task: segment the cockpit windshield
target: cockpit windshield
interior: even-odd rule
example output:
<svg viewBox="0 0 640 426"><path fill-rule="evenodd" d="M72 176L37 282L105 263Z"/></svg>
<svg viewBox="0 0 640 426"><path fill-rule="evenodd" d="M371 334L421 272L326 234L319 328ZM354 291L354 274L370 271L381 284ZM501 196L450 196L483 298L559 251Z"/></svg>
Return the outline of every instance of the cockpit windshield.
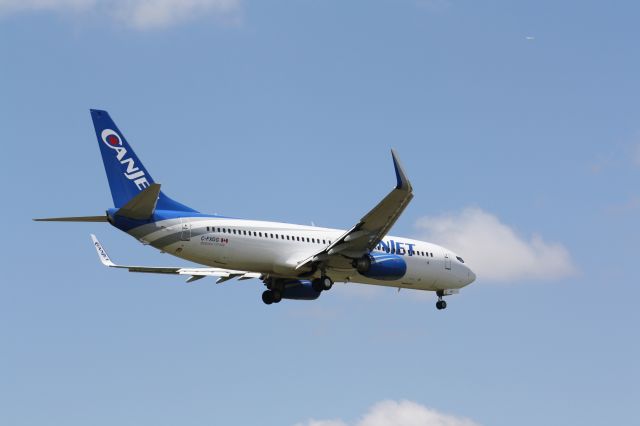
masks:
<svg viewBox="0 0 640 426"><path fill-rule="evenodd" d="M463 259L459 256L456 256L457 260L462 263L465 263Z"/></svg>

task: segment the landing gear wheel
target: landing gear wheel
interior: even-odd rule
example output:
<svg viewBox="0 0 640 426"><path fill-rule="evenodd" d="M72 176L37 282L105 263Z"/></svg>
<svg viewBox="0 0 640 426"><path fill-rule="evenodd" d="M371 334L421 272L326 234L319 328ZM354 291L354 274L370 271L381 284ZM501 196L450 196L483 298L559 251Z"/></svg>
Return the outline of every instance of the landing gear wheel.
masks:
<svg viewBox="0 0 640 426"><path fill-rule="evenodd" d="M446 308L447 306L447 305L446 301L442 300L438 300L436 304L436 308L439 310L442 310Z"/></svg>
<svg viewBox="0 0 640 426"><path fill-rule="evenodd" d="M274 303L274 295L272 291L271 290L267 290L262 293L262 300L265 304L269 305L273 303Z"/></svg>
<svg viewBox="0 0 640 426"><path fill-rule="evenodd" d="M323 290L329 290L331 289L333 285L333 281L327 276L325 276L320 279L322 283L323 287Z"/></svg>
<svg viewBox="0 0 640 426"><path fill-rule="evenodd" d="M324 289L324 285L322 281L322 279L314 279L312 282L312 288L317 292L322 292Z"/></svg>
<svg viewBox="0 0 640 426"><path fill-rule="evenodd" d="M280 291L276 290L273 290L271 291L272 295L273 303L279 303L282 299L282 294Z"/></svg>

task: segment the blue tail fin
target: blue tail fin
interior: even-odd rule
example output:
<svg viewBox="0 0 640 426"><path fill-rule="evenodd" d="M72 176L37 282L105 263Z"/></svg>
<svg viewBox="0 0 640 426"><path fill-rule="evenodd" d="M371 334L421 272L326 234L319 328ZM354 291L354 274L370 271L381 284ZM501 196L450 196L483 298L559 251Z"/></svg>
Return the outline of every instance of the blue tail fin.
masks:
<svg viewBox="0 0 640 426"><path fill-rule="evenodd" d="M151 185L154 181L109 115L105 110L90 110L103 161L115 207L119 208L123 206L142 191ZM173 200L160 191L156 209L195 212L195 210Z"/></svg>

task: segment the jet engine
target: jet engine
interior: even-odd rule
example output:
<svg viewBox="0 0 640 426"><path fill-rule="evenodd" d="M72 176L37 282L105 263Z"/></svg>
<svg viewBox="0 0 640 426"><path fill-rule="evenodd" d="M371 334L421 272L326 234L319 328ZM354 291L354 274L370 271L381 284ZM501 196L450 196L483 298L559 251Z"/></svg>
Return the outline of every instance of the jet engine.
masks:
<svg viewBox="0 0 640 426"><path fill-rule="evenodd" d="M305 300L314 300L318 298L321 293L313 289L311 281L307 280L288 280L284 282L284 288L282 292L282 299Z"/></svg>
<svg viewBox="0 0 640 426"><path fill-rule="evenodd" d="M406 262L404 260L401 256L393 254L385 254L371 253L354 261L354 266L360 274L366 277L380 280L391 281L399 279L405 275L407 268Z"/></svg>

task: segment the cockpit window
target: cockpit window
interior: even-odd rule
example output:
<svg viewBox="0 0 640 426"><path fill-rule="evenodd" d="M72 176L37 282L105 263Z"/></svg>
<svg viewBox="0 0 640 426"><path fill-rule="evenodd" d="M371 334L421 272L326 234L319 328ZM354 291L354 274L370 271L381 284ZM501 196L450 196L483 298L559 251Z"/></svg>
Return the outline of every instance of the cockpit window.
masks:
<svg viewBox="0 0 640 426"><path fill-rule="evenodd" d="M461 263L465 263L463 259L459 256L456 256L457 260L461 262Z"/></svg>

